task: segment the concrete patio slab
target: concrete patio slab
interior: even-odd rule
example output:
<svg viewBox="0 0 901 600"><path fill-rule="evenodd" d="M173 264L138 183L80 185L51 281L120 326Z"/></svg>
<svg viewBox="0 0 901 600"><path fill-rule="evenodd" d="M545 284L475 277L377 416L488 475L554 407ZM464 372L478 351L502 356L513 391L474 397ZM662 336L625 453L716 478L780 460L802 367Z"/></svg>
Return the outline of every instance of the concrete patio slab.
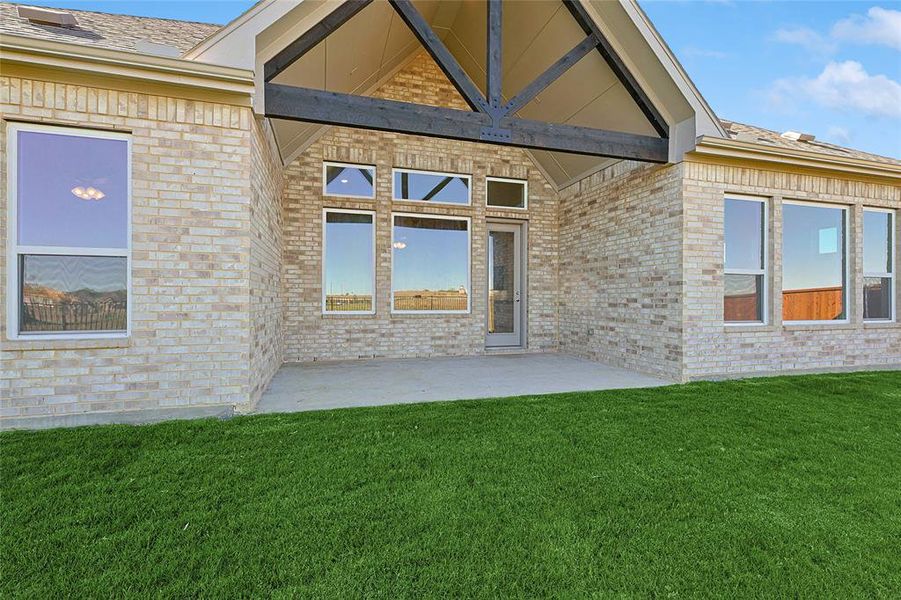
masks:
<svg viewBox="0 0 901 600"><path fill-rule="evenodd" d="M564 392L662 386L673 382L575 357L559 354L500 354L487 356L414 359L379 359L283 365L258 403L255 413L284 412L478 398L484 398Z"/></svg>

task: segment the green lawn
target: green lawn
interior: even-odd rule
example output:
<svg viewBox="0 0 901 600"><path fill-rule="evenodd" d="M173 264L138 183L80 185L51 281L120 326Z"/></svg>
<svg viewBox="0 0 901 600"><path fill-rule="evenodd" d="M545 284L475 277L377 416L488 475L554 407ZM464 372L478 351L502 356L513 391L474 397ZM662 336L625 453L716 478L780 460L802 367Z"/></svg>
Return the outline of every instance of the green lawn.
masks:
<svg viewBox="0 0 901 600"><path fill-rule="evenodd" d="M1 597L120 596L158 594L164 596L469 596L812 597L898 597L901 592L901 371L695 384L656 389L572 394L170 423L142 427L112 426L0 435Z"/></svg>

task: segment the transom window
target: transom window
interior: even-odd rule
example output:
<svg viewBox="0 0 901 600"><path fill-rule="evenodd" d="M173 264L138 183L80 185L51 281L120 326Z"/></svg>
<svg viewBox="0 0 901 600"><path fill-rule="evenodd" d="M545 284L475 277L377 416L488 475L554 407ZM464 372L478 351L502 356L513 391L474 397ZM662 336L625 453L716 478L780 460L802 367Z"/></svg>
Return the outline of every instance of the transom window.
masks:
<svg viewBox="0 0 901 600"><path fill-rule="evenodd" d="M468 218L439 217L434 215L394 214L392 240L392 308L393 312L418 313L468 313L470 309L470 222Z"/></svg>
<svg viewBox="0 0 901 600"><path fill-rule="evenodd" d="M451 204L468 205L471 201L471 177L467 175L421 171L396 168L393 171L393 200L412 201Z"/></svg>
<svg viewBox="0 0 901 600"><path fill-rule="evenodd" d="M528 186L525 180L508 179L495 177L486 177L487 195L487 205L493 207L526 209L528 200Z"/></svg>
<svg viewBox="0 0 901 600"><path fill-rule="evenodd" d="M127 335L129 327L130 259L130 137L124 134L26 124L10 123L8 127L9 180L8 185L10 235L8 319L10 337L113 337Z"/></svg>
<svg viewBox="0 0 901 600"><path fill-rule="evenodd" d="M863 210L863 256L864 294L863 298L864 320L893 320L895 316L895 274L894 263L895 249L894 244L895 212L884 209L868 209Z"/></svg>
<svg viewBox="0 0 901 600"><path fill-rule="evenodd" d="M796 202L783 203L783 320L787 322L798 321L814 322L823 321L847 321L847 208L841 206Z"/></svg>
<svg viewBox="0 0 901 600"><path fill-rule="evenodd" d="M374 199L375 195L375 184L376 170L374 166L329 162L324 162L323 167L323 194L329 196Z"/></svg>
<svg viewBox="0 0 901 600"><path fill-rule="evenodd" d="M324 313L355 314L371 314L375 312L374 301L375 279L375 245L374 212L368 211L325 209L323 213L323 266L322 297Z"/></svg>
<svg viewBox="0 0 901 600"><path fill-rule="evenodd" d="M759 199L731 197L725 199L724 212L724 262L725 266L724 291L724 320L728 323L764 323L766 318L766 239L767 235L766 200Z"/></svg>

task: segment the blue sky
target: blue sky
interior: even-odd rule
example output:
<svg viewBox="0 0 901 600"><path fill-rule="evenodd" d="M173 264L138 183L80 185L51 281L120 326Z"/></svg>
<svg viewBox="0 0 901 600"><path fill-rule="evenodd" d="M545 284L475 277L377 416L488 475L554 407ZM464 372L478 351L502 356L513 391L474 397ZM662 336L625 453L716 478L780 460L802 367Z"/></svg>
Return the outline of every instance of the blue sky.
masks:
<svg viewBox="0 0 901 600"><path fill-rule="evenodd" d="M815 134L819 139L901 159L901 4L896 0L832 2L708 0L640 0L641 4L718 116L781 131L790 129ZM229 21L254 3L247 1L64 1L43 0L37 3L43 5L222 23Z"/></svg>

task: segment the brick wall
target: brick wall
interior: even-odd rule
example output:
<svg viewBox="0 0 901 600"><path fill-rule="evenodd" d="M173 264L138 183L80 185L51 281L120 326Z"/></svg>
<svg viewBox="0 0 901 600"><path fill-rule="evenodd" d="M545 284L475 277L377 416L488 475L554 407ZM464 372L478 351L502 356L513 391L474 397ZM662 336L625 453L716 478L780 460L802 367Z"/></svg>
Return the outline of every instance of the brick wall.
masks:
<svg viewBox="0 0 901 600"><path fill-rule="evenodd" d="M283 233L282 196L284 188L284 175L283 168L268 121L255 119L251 150L250 257L250 304L251 316L250 381L250 407L256 403L284 359L283 329L284 325L284 302L282 278Z"/></svg>
<svg viewBox="0 0 901 600"><path fill-rule="evenodd" d="M774 171L770 169L689 162L684 165L685 226L684 230L685 278L684 320L685 324L685 377L690 378L901 365L901 323L864 324L862 306L862 211L864 206L901 209L901 187L823 175ZM782 203L784 199L830 202L850 206L850 230L849 241L851 276L849 283L850 324L783 325L781 288L782 272ZM723 321L723 202L727 192L768 198L770 206L768 324L764 326L724 326ZM901 301L901 286L897 286L899 292L896 302Z"/></svg>
<svg viewBox="0 0 901 600"><path fill-rule="evenodd" d="M359 358L478 354L484 352L487 302L487 217L503 217L528 221L528 346L530 350L552 350L557 348L557 218L556 194L524 151L512 148L334 127L287 167L284 201L285 287L285 356L288 361ZM472 313L461 315L394 315L390 314L391 256L391 211L472 217L471 238ZM322 211L324 207L376 210L376 315L321 315L321 279ZM459 207L392 201L391 167L472 174L472 205ZM379 89L378 96L427 104L466 108L453 87L424 52ZM324 160L377 165L376 197L373 201L322 196L322 164ZM527 211L486 208L486 175L528 179L530 196Z"/></svg>
<svg viewBox="0 0 901 600"><path fill-rule="evenodd" d="M249 300L251 125L251 110L246 107L12 77L0 77L0 110L4 119L0 133L3 171L0 186L6 191L6 119L129 131L132 136L133 205L132 267L132 336L129 340L37 341L10 341L5 338L6 310L0 318L3 330L0 414L5 418L73 415L138 410L167 410L227 407L248 402L250 346ZM2 247L6 248L6 192L0 204ZM6 252L0 254L4 307L6 300Z"/></svg>
<svg viewBox="0 0 901 600"><path fill-rule="evenodd" d="M563 190L560 199L560 345L563 351L607 363L677 379L682 376L682 283L681 260L682 227L681 186L682 166L657 166L623 161L613 165Z"/></svg>

